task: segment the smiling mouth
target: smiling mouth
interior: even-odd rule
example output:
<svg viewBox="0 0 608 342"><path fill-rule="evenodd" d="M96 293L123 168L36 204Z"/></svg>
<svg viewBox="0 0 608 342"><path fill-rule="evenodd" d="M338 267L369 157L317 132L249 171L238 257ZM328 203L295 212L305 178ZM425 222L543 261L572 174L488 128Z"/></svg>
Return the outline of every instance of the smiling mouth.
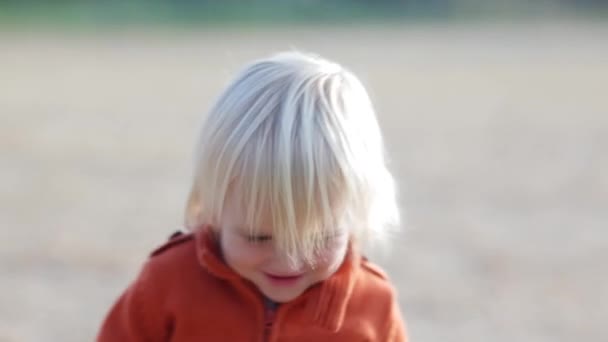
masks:
<svg viewBox="0 0 608 342"><path fill-rule="evenodd" d="M287 286L295 284L298 280L300 280L303 276L302 274L296 275L291 275L287 276L264 273L265 275L269 280L272 284L282 286Z"/></svg>

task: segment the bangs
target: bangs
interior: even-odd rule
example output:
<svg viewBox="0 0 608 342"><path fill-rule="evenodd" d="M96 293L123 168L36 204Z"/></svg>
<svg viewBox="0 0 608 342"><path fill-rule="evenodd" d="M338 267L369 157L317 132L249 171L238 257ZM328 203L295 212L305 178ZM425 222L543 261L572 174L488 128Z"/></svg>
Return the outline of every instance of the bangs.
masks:
<svg viewBox="0 0 608 342"><path fill-rule="evenodd" d="M231 196L237 196L243 209L247 225L253 231L262 228L271 228L274 243L291 257L302 257L313 260L315 253L323 247L327 236L345 224L346 213L345 206L351 192L346 181L348 177L327 145L325 139L314 132L304 132L297 129L288 141L282 140L283 136L280 131L272 129L273 123L267 121L252 140L256 142L247 144L233 168L233 182L228 190ZM302 139L301 133L311 134L313 139Z"/></svg>

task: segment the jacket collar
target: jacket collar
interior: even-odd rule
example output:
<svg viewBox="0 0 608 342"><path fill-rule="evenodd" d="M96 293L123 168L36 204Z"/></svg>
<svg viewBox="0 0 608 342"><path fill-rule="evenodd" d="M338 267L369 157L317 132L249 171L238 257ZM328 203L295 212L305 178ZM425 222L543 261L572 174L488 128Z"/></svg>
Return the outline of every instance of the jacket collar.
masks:
<svg viewBox="0 0 608 342"><path fill-rule="evenodd" d="M333 275L324 281L314 285L308 289L299 297L284 305L293 305L298 302L305 301L304 308L304 315L310 322L335 332L341 327L344 320L348 301L351 296L357 271L360 266L360 256L350 243L344 262ZM217 277L233 283L239 282L243 279L225 263L222 258L219 244L209 226L203 226L195 231L196 250L199 262L208 272Z"/></svg>

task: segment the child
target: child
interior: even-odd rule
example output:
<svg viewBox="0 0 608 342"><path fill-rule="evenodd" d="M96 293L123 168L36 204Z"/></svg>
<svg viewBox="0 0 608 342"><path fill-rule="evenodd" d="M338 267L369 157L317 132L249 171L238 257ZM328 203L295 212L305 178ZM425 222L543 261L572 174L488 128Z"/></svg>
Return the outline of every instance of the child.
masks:
<svg viewBox="0 0 608 342"><path fill-rule="evenodd" d="M392 176L386 167L381 133L367 93L357 78L339 65L317 57L293 52L280 54L253 63L244 69L221 95L202 126L197 144L194 179L186 212L186 224L191 233L176 236L152 253L138 277L118 300L106 318L97 341L325 341L406 341L405 331L393 289L384 273L359 254L361 243L377 237L398 224L398 213Z"/></svg>

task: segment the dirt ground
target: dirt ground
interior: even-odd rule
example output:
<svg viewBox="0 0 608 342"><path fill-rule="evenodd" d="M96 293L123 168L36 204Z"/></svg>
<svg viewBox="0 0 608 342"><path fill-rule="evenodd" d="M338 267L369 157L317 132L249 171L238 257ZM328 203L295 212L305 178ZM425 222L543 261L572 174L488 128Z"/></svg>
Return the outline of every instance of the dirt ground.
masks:
<svg viewBox="0 0 608 342"><path fill-rule="evenodd" d="M110 304L133 278L148 252L181 226L184 198L189 187L191 151L197 125L215 95L244 61L286 49L310 50L341 62L362 76L376 104L401 193L405 219L404 233L393 239L390 253L371 252L372 258L385 267L397 286L412 341L599 341L608 337L605 327L608 309L608 24L545 21L525 24L425 25L391 27L294 28L286 29L172 31L146 30L83 32L1 31L0 43L0 341L91 341Z"/></svg>

